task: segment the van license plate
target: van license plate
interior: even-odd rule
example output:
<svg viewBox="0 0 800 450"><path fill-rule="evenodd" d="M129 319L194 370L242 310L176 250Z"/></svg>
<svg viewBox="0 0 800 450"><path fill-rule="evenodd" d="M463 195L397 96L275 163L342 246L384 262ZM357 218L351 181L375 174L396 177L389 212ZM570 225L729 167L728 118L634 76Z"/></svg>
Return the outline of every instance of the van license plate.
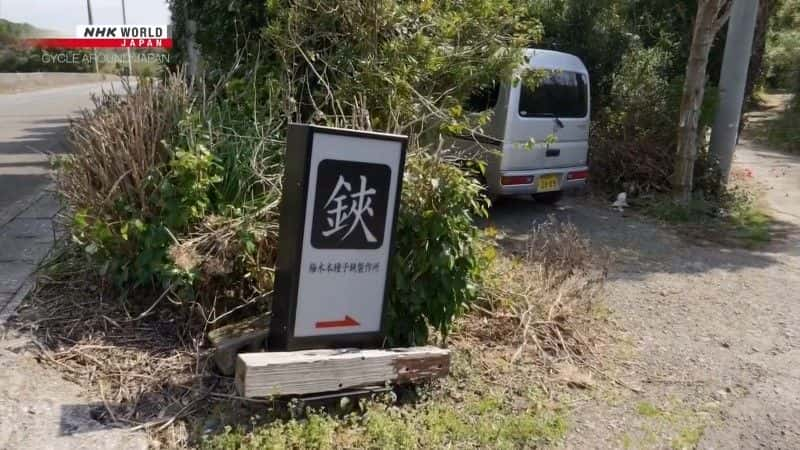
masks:
<svg viewBox="0 0 800 450"><path fill-rule="evenodd" d="M554 174L552 175L543 175L538 178L537 192L542 192L555 191L559 190L559 176Z"/></svg>

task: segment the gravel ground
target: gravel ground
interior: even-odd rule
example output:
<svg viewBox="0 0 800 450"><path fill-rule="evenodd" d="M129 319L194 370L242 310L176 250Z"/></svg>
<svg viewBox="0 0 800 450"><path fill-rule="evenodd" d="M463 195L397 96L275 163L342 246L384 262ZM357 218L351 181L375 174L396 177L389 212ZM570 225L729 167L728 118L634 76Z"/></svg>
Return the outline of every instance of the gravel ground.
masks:
<svg viewBox="0 0 800 450"><path fill-rule="evenodd" d="M756 182L764 187L778 237L759 251L731 248L687 238L663 226L618 213L606 206L579 199L567 199L560 207L547 208L522 199L510 200L494 209L491 220L512 239L523 238L531 223L552 214L576 224L594 243L609 248L615 256L607 288L607 302L613 327L619 330L619 340L612 346L610 371L629 388L608 386L578 398L570 433L565 444L566 448L800 448L800 327L800 167L800 157L775 153L746 142L737 149L736 167L750 169Z"/></svg>

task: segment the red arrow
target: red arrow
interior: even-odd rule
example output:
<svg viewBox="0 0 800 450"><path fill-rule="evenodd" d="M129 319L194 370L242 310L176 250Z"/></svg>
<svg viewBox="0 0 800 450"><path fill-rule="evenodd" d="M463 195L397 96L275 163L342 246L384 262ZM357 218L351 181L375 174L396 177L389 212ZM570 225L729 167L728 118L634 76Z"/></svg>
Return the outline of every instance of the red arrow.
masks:
<svg viewBox="0 0 800 450"><path fill-rule="evenodd" d="M315 328L332 328L349 327L356 326L360 325L360 323L348 315L345 315L344 320L326 321L320 321L315 323Z"/></svg>

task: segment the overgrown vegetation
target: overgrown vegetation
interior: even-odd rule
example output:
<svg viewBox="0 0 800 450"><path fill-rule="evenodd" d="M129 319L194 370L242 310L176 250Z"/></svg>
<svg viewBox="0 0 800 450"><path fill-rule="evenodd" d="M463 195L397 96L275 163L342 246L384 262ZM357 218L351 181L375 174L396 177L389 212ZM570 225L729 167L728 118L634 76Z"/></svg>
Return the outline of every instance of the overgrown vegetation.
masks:
<svg viewBox="0 0 800 450"><path fill-rule="evenodd" d="M126 424L150 430L154 439L168 447L241 448L520 448L556 445L566 434L568 410L559 404L560 385L576 388L593 388L591 367L599 365L594 353L603 339L604 325L597 312L606 261L572 225L551 219L531 230L528 241L507 242L508 247L486 247L487 279L478 302L471 303L456 321L447 341L454 353L450 377L428 386L398 388L384 396L358 401L351 399L316 406L313 411L277 400L242 400L235 396L232 378L216 376L210 369L210 350L203 345L202 322L184 306L167 303L140 313L128 310L127 303L109 300L114 294L92 267L83 263L75 246L64 246L45 266L42 279L20 312L23 319L40 338L39 359L61 371L66 377L92 389L105 401L92 412L98 422Z"/></svg>
<svg viewBox="0 0 800 450"><path fill-rule="evenodd" d="M191 92L179 75L168 78L164 83L148 83L124 93L129 99L106 94L98 100L97 109L74 122L70 140L77 151L63 162L62 189L69 203L74 239L89 256L141 310L150 307L153 297L132 295L133 290L152 291L157 298L192 306L212 328L241 315L268 309L274 274L280 182L286 123L294 121L407 134L410 139L410 154L398 225L395 271L391 278L390 343L401 345L426 341L429 327L445 335L455 316L476 298L485 249L471 220L487 208L478 184L450 162L446 148L439 148L439 133L474 129L487 119L466 116L459 106L475 87L500 75L510 79L522 58L518 49L539 36L535 21L525 23L527 11L509 0L391 2L314 0L310 2L267 2L263 7L264 26L260 34L249 35L240 48L218 48L235 55L231 68L220 66L207 72L210 85L197 79L197 92ZM173 5L178 16L185 6L196 12L207 5L189 2ZM205 52L207 67L215 54Z"/></svg>
<svg viewBox="0 0 800 450"><path fill-rule="evenodd" d="M763 81L769 87L786 89L796 94L800 92L800 3L796 0L780 0L770 23L770 27L767 37L765 61L766 68ZM800 100L795 98L795 107Z"/></svg>
<svg viewBox="0 0 800 450"><path fill-rule="evenodd" d="M590 359L597 331L589 328L588 323L595 323L593 313L598 301L606 273L607 258L602 251L591 248L589 241L583 237L572 224L560 222L551 216L548 220L535 226L524 246L510 248L512 256L498 256L487 274L481 299L475 308L492 325L472 332L492 342L506 342L518 347L512 359L516 360L526 354L532 354L538 362L549 366L566 361L572 364L578 364Z"/></svg>
<svg viewBox="0 0 800 450"><path fill-rule="evenodd" d="M474 218L486 216L488 202L480 193L482 188L478 181L470 178L455 166L445 163L435 156L421 153L408 161L402 201L403 211L398 219L395 260L387 319L391 327L389 334L395 342L422 344L428 340L429 327L446 336L455 317L464 311L477 296L480 283L486 278L485 271L490 261L485 254L483 238L474 224Z"/></svg>

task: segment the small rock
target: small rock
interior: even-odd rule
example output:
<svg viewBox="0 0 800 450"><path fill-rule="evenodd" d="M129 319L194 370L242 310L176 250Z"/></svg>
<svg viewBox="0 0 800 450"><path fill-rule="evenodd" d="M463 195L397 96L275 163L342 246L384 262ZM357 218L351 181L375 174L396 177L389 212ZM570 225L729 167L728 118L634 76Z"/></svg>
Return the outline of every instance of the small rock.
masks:
<svg viewBox="0 0 800 450"><path fill-rule="evenodd" d="M720 390L713 393L712 396L713 399L720 402L726 399L727 398L727 394L724 390Z"/></svg>
<svg viewBox="0 0 800 450"><path fill-rule="evenodd" d="M702 405L700 409L707 411L712 411L716 410L720 408L720 403L717 401L710 401L712 402L707 402Z"/></svg>
<svg viewBox="0 0 800 450"><path fill-rule="evenodd" d="M203 434L209 435L210 434L214 433L219 427L220 423L218 419L212 417L212 418L207 419L203 427Z"/></svg>

